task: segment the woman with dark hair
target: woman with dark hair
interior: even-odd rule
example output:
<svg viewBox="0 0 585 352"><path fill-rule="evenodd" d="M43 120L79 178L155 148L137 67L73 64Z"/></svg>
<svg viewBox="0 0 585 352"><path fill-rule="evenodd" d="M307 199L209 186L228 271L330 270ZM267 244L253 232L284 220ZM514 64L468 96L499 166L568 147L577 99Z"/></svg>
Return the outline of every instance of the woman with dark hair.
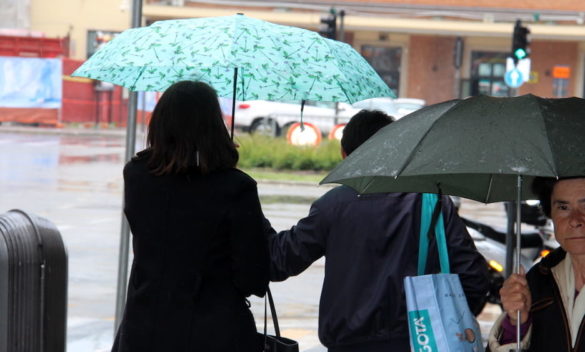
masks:
<svg viewBox="0 0 585 352"><path fill-rule="evenodd" d="M489 345L492 352L508 351L515 348L517 324L521 325L520 330L524 350L536 352L561 351L585 351L585 332L584 328L585 304L585 175L583 176L559 179L545 178L536 178L533 184L533 192L538 195L545 215L551 218L554 225L555 237L560 246L531 268L527 274L512 274L504 283L500 293L504 312L494 325L489 337ZM521 321L517 322L517 311L521 311Z"/></svg>
<svg viewBox="0 0 585 352"><path fill-rule="evenodd" d="M125 199L124 210L132 231L134 255L124 316L118 331L112 351L117 352L203 351L208 352L259 351L254 320L246 297L252 294L263 297L268 284L268 250L263 231L263 217L254 180L235 168L238 158L238 153L224 125L216 93L209 85L199 82L183 81L174 84L166 90L155 107L149 126L147 149L140 152L124 167Z"/></svg>

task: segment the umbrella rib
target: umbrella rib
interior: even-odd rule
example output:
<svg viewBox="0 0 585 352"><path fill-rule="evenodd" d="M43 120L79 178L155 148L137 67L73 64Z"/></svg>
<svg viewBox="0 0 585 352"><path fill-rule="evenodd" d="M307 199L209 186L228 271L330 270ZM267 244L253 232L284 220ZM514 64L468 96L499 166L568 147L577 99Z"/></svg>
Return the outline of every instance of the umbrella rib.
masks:
<svg viewBox="0 0 585 352"><path fill-rule="evenodd" d="M370 186L373 182L374 181L374 177L372 176L364 188L362 193L367 193L367 191Z"/></svg>
<svg viewBox="0 0 585 352"><path fill-rule="evenodd" d="M488 189L486 193L486 197L484 201L485 204L487 204L491 194L493 182L494 177L491 173L490 176L489 182L488 186Z"/></svg>
<svg viewBox="0 0 585 352"><path fill-rule="evenodd" d="M344 94L346 96L347 100L350 104L354 102L350 96L347 93L345 89L341 83L336 77L335 79L338 84L338 85Z"/></svg>
<svg viewBox="0 0 585 352"><path fill-rule="evenodd" d="M401 176L402 173L407 166L414 157L414 153L415 154L417 149L420 145L422 142L430 132L439 119L440 118L436 118L432 123L430 127L426 130L423 136L419 139L414 147L410 149L410 152L408 156L405 160L401 167L396 174L395 177ZM443 112L441 115L442 116L448 113L452 108L458 104L453 104L450 108Z"/></svg>
<svg viewBox="0 0 585 352"><path fill-rule="evenodd" d="M550 140L549 131L546 124L544 117L545 116L542 110L542 106L541 104L537 104L543 122L545 134L546 134L548 143L547 144L551 158L553 162L553 170L552 170L556 177L560 176L559 175L559 171L557 167L557 161L553 152L552 148L550 144Z"/></svg>
<svg viewBox="0 0 585 352"><path fill-rule="evenodd" d="M143 74L146 69L146 66L143 66L141 70L140 71L140 72L137 77L134 81L133 85L130 87L135 87L137 83ZM134 90L136 89L131 89Z"/></svg>

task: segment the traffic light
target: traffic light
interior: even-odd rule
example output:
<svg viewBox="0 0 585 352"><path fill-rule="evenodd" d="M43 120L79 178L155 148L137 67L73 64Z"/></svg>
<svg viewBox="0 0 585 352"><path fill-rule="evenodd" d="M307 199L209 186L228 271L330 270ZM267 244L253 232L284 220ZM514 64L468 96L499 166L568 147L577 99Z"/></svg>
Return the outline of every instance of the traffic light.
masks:
<svg viewBox="0 0 585 352"><path fill-rule="evenodd" d="M516 65L519 61L528 57L529 53L528 44L529 46L528 35L530 32L527 27L523 27L521 21L517 19L514 29L512 40L512 57Z"/></svg>
<svg viewBox="0 0 585 352"><path fill-rule="evenodd" d="M321 16L320 22L325 25L320 27L319 34L323 36L324 37L331 39L336 39L337 31L336 26L337 28L337 16L333 13L330 14L325 16Z"/></svg>

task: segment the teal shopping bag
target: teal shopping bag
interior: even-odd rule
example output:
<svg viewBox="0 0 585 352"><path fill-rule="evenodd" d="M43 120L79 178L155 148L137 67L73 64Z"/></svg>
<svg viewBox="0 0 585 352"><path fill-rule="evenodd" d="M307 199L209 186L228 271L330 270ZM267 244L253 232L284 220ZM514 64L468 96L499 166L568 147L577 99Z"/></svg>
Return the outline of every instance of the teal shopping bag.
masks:
<svg viewBox="0 0 585 352"><path fill-rule="evenodd" d="M442 216L440 212L441 206L440 198L433 194L423 194L419 251L418 276L405 277L404 282L410 338L411 349L416 352L453 352L484 351L479 325L468 306L458 275L450 273L448 256ZM441 268L441 274L424 275L428 250L428 232L434 226Z"/></svg>

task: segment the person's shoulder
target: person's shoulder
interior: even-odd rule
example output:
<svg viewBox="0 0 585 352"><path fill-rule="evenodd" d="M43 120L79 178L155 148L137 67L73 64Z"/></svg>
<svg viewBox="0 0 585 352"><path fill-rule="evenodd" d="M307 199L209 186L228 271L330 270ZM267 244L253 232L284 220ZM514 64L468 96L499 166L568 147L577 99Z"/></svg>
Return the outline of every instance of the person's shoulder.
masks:
<svg viewBox="0 0 585 352"><path fill-rule="evenodd" d="M147 169L147 165L149 154L150 156L150 151L147 149L139 152L126 163L124 167L124 174L129 174L135 172L139 172Z"/></svg>
<svg viewBox="0 0 585 352"><path fill-rule="evenodd" d="M352 188L346 185L342 185L331 189L324 194L314 202L314 205L321 205L337 203L342 203L352 201L359 197L359 193Z"/></svg>
<svg viewBox="0 0 585 352"><path fill-rule="evenodd" d="M232 186L236 189L242 188L255 187L257 186L257 182L250 176L246 173L236 168L229 168L227 169L219 170L215 172L215 175L220 178L228 184Z"/></svg>
<svg viewBox="0 0 585 352"><path fill-rule="evenodd" d="M391 192L371 193L361 194L351 187L345 185L341 185L332 189L323 195L319 200L332 201L347 201L362 200L366 201L369 199L378 199L382 198L386 199L390 199L395 202L406 203L414 202L421 197L419 193Z"/></svg>
<svg viewBox="0 0 585 352"><path fill-rule="evenodd" d="M326 192L321 198L354 198L360 195L357 191L350 187L345 185L341 185L336 187L335 187Z"/></svg>
<svg viewBox="0 0 585 352"><path fill-rule="evenodd" d="M559 264L564 260L566 256L566 252L560 247L558 247L547 255L546 257L542 258L540 262L532 267L528 272L526 276L534 276L540 274L546 274L550 273L552 269Z"/></svg>

